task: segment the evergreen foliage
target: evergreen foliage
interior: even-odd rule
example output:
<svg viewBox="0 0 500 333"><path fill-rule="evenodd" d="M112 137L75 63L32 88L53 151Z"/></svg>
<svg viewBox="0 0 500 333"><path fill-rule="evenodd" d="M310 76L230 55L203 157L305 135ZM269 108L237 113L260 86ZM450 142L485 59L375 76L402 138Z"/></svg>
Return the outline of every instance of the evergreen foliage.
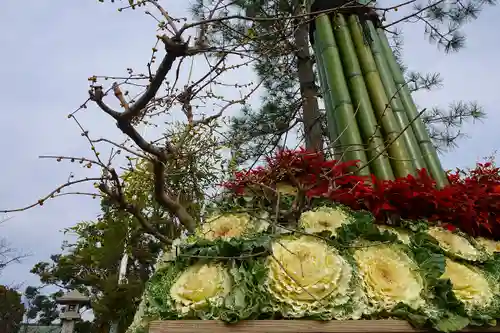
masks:
<svg viewBox="0 0 500 333"><path fill-rule="evenodd" d="M13 289L2 285L0 285L0 332L7 333L17 333L18 330L23 318L24 309L24 305L22 304L21 297L20 293Z"/></svg>

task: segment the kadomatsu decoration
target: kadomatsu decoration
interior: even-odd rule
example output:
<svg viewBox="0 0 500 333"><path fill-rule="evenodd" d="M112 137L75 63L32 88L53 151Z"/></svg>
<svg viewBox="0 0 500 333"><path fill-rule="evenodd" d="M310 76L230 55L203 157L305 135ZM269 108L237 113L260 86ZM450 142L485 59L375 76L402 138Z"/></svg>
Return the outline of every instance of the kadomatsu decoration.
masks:
<svg viewBox="0 0 500 333"><path fill-rule="evenodd" d="M243 320L280 319L351 320L394 318L404 319L417 327L447 332L458 331L467 326L495 325L500 313L500 173L493 163L478 164L476 169L465 172L445 173L375 11L362 3L349 8L346 1L312 1L310 32L326 114L330 141L343 160L331 160L322 154L303 150L279 152L262 167L236 173L231 181L224 185L227 190L219 201L213 205L195 233L177 240L166 252L149 282L129 333L145 333L150 320L208 319L233 323ZM342 9L331 13L324 12L336 5Z"/></svg>

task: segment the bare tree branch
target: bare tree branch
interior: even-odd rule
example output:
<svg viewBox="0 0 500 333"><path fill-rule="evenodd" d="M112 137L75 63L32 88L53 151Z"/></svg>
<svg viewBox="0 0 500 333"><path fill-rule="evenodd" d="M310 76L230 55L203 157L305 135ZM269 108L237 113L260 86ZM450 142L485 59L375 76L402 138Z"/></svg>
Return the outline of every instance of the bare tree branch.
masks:
<svg viewBox="0 0 500 333"><path fill-rule="evenodd" d="M180 222L185 226L188 231L194 231L196 227L196 223L191 215L187 211L179 202L168 195L165 189L165 167L162 161L157 160L153 162L153 166L155 178L155 194L156 198L161 204L178 217Z"/></svg>

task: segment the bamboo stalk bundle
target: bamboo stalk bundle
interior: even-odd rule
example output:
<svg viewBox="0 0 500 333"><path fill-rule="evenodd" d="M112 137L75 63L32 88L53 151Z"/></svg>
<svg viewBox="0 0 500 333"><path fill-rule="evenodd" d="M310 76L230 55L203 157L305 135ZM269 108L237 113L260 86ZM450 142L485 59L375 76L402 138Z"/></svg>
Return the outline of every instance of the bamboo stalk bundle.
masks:
<svg viewBox="0 0 500 333"><path fill-rule="evenodd" d="M426 168L436 181L438 188L447 185L447 179L429 135L413 101L403 75L383 30L375 26L373 22L359 17L358 13L342 11L344 13L320 14L314 18L312 34L318 69L327 111L329 132L337 134L342 147L356 147L363 150L367 153L354 153L353 149L344 149L344 158L368 161L371 173L380 179L388 180L413 174L420 169Z"/></svg>

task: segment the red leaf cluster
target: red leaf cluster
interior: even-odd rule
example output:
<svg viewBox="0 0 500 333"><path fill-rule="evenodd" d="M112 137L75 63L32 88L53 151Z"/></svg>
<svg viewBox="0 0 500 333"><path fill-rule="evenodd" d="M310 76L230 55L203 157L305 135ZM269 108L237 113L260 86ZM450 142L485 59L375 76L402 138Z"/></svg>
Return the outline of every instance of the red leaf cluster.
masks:
<svg viewBox="0 0 500 333"><path fill-rule="evenodd" d="M371 211L378 219L383 220L391 213L406 219L426 219L433 222L440 221L452 229L456 227L472 235L500 239L500 170L491 163L478 163L475 169L467 171L459 170L448 174L450 184L442 189L436 188L435 183L424 168L416 174L389 181L376 179L372 174L371 179L356 175L352 172L358 166L358 161L341 162L334 160L326 160L322 154L299 149L294 151L290 150L279 151L273 158L267 159L267 164L252 170L237 172L232 180L224 185L240 195L249 186L263 184L271 187L280 182L287 182L302 190L310 197L323 197L348 206L354 209L365 209Z"/></svg>

